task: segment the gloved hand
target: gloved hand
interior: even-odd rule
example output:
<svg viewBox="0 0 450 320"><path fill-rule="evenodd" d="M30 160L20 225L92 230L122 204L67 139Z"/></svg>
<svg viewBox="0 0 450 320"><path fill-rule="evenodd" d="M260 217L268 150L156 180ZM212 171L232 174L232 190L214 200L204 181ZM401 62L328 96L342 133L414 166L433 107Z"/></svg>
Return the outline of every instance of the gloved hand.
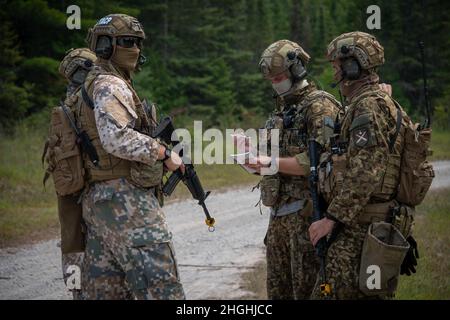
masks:
<svg viewBox="0 0 450 320"><path fill-rule="evenodd" d="M409 277L412 273L416 273L417 259L419 259L419 255L417 247L417 243L413 237L411 236L410 236L406 239L410 245L410 247L402 263L400 273L401 275L405 274Z"/></svg>

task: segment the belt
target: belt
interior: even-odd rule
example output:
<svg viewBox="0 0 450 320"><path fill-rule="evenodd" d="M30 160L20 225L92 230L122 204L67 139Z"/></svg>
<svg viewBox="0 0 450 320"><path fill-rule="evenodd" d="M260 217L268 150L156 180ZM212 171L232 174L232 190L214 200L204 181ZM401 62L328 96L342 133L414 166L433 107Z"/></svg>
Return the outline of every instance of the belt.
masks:
<svg viewBox="0 0 450 320"><path fill-rule="evenodd" d="M276 217L285 216L299 211L305 207L306 199L302 199L295 201L284 205L279 208L275 209L274 208L270 208L270 213L272 217Z"/></svg>

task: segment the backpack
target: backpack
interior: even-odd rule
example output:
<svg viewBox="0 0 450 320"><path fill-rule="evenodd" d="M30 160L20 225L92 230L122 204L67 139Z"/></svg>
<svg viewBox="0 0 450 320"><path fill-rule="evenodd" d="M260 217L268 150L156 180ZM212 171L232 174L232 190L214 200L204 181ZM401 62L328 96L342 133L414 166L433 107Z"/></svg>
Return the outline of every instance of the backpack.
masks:
<svg viewBox="0 0 450 320"><path fill-rule="evenodd" d="M71 123L75 125L73 112L66 105L62 104L60 106L53 108L51 116L49 135L45 145L42 157L42 163L46 162L47 166L43 181L44 185L49 176L52 175L56 193L60 196L64 196L76 193L83 189L85 183L84 178L84 172L81 152L77 135Z"/></svg>
<svg viewBox="0 0 450 320"><path fill-rule="evenodd" d="M425 159L433 153L429 149L431 138L431 128L420 128L420 124L414 123L406 116L402 124L404 128L404 143L401 157L400 176L400 181L397 191L396 200L411 207L418 205L422 202L431 185L433 179L435 175L432 165ZM399 108L398 104L394 99L395 105Z"/></svg>

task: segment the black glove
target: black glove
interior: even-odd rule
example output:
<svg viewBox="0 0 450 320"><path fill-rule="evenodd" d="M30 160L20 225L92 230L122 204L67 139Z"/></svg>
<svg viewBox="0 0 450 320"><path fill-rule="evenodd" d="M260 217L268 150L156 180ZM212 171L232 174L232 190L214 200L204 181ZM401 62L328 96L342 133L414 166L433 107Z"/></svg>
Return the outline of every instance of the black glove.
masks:
<svg viewBox="0 0 450 320"><path fill-rule="evenodd" d="M410 245L410 247L402 263L400 273L401 275L405 274L409 277L412 273L416 273L417 259L419 259L419 255L417 247L417 243L413 237L411 236L410 236L406 239Z"/></svg>

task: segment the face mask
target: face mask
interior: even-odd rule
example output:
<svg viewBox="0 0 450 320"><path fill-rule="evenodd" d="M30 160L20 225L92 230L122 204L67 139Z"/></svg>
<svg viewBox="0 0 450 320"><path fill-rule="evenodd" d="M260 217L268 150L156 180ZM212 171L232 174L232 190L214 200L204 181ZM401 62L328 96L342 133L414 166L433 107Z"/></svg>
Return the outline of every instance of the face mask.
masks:
<svg viewBox="0 0 450 320"><path fill-rule="evenodd" d="M118 46L116 46L115 51L111 59L111 62L118 67L126 71L130 72L135 70L138 60L140 52L140 49L136 47L129 48L125 48Z"/></svg>
<svg viewBox="0 0 450 320"><path fill-rule="evenodd" d="M292 87L292 82L289 78L277 83L272 83L272 86L275 91L281 96L287 93Z"/></svg>

